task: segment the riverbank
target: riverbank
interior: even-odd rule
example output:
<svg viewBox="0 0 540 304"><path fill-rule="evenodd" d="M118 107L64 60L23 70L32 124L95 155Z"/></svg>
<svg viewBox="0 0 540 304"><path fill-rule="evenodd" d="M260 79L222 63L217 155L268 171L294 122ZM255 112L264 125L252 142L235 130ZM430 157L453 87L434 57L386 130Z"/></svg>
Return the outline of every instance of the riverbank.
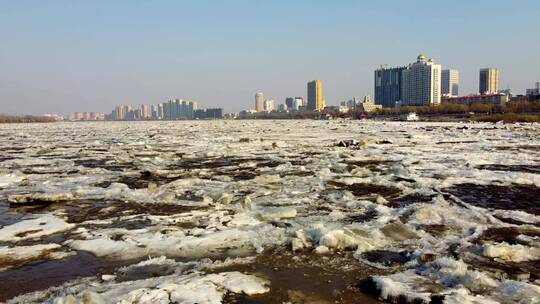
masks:
<svg viewBox="0 0 540 304"><path fill-rule="evenodd" d="M41 116L26 115L22 116L6 115L0 115L0 123L47 123L54 122L58 121L53 117Z"/></svg>

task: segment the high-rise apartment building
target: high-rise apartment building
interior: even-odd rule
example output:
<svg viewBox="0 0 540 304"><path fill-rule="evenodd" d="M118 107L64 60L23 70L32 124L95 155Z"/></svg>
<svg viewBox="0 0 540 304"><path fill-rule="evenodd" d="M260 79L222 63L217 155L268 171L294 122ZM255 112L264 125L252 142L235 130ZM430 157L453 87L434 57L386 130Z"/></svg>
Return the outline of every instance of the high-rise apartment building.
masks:
<svg viewBox="0 0 540 304"><path fill-rule="evenodd" d="M150 118L148 106L149 105L143 104L141 106L141 119L146 119Z"/></svg>
<svg viewBox="0 0 540 304"><path fill-rule="evenodd" d="M488 94L497 93L499 90L499 70L495 68L484 68L480 69L479 76L479 94Z"/></svg>
<svg viewBox="0 0 540 304"><path fill-rule="evenodd" d="M303 97L295 97L294 99L294 103L296 103L297 107L301 107L305 106L305 102Z"/></svg>
<svg viewBox="0 0 540 304"><path fill-rule="evenodd" d="M304 101L303 97L287 97L285 100L285 105L287 106L287 110L292 111L297 111L301 108L300 107L304 106Z"/></svg>
<svg viewBox="0 0 540 304"><path fill-rule="evenodd" d="M375 86L374 87L375 104L381 105L384 107L394 107L398 101L402 100L401 94L402 92L402 71L406 69L406 67L399 67L387 68L381 65L381 68L376 70L374 76L375 76L374 81Z"/></svg>
<svg viewBox="0 0 540 304"><path fill-rule="evenodd" d="M292 109L294 104L294 97L287 97L285 100L285 105L286 105L288 109Z"/></svg>
<svg viewBox="0 0 540 304"><path fill-rule="evenodd" d="M157 119L159 118L158 113L158 107L154 104L152 104L151 107L151 118L153 119Z"/></svg>
<svg viewBox="0 0 540 304"><path fill-rule="evenodd" d="M116 106L113 112L113 119L116 120L121 120L125 119L125 114L123 112L123 106Z"/></svg>
<svg viewBox="0 0 540 304"><path fill-rule="evenodd" d="M161 103L160 104L159 103L157 107L158 109L158 119L163 119L164 117L164 105L165 104Z"/></svg>
<svg viewBox="0 0 540 304"><path fill-rule="evenodd" d="M445 69L447 70L442 70L441 75L441 92L443 96L458 96L459 94L459 74L458 70L454 69Z"/></svg>
<svg viewBox="0 0 540 304"><path fill-rule="evenodd" d="M257 92L255 95L255 110L258 112L263 112L264 110L264 94L261 92Z"/></svg>
<svg viewBox="0 0 540 304"><path fill-rule="evenodd" d="M274 100L270 100L266 99L268 100L264 100L264 107L263 111L267 112L271 112L275 110L275 104Z"/></svg>
<svg viewBox="0 0 540 304"><path fill-rule="evenodd" d="M401 92L403 105L422 105L439 104L441 100L441 66L434 63L433 59L426 60L426 57L421 53L417 58L417 62L410 64L408 68L402 71L402 88Z"/></svg>
<svg viewBox="0 0 540 304"><path fill-rule="evenodd" d="M320 80L313 80L313 81L307 83L307 100L308 98L307 105L307 109L313 111L321 111L325 106L322 89L322 81Z"/></svg>

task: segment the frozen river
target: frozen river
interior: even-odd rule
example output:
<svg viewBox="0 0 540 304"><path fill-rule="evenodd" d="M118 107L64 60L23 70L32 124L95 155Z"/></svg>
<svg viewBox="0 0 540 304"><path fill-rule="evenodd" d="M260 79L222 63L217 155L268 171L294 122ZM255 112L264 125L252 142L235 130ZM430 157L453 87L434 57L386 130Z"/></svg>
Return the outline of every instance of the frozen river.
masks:
<svg viewBox="0 0 540 304"><path fill-rule="evenodd" d="M0 125L0 302L19 303L223 303L540 303L540 125L522 125L332 121L225 121L64 123Z"/></svg>

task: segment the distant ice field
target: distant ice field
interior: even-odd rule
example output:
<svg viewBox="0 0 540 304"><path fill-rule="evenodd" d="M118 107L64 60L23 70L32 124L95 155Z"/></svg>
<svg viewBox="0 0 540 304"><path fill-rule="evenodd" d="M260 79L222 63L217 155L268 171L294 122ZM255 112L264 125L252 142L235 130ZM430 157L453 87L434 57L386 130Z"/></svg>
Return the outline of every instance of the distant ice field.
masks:
<svg viewBox="0 0 540 304"><path fill-rule="evenodd" d="M509 124L286 120L58 123L48 124L0 124L0 303L401 303L540 303L540 124Z"/></svg>

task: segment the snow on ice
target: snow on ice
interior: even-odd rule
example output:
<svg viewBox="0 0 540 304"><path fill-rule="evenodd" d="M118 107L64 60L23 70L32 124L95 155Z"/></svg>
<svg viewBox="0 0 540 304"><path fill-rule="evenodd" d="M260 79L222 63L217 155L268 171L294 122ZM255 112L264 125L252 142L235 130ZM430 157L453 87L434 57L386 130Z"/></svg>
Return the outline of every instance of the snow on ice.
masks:
<svg viewBox="0 0 540 304"><path fill-rule="evenodd" d="M246 263L257 269L257 257L265 255L291 256L312 255L313 260L345 258L366 270L363 277L352 278L347 290L378 300L423 303L439 300L448 303L540 303L540 129L538 125L515 125L334 121L200 121L23 125L0 126L0 201L0 274L31 266L33 262L52 263L90 253L98 264L117 266L82 277L67 278L59 284L0 295L0 301L63 303L221 303L233 295L242 295L249 298L269 294L277 299L282 295L268 275L235 271L233 267ZM289 287L294 294L299 293L304 283Z"/></svg>

